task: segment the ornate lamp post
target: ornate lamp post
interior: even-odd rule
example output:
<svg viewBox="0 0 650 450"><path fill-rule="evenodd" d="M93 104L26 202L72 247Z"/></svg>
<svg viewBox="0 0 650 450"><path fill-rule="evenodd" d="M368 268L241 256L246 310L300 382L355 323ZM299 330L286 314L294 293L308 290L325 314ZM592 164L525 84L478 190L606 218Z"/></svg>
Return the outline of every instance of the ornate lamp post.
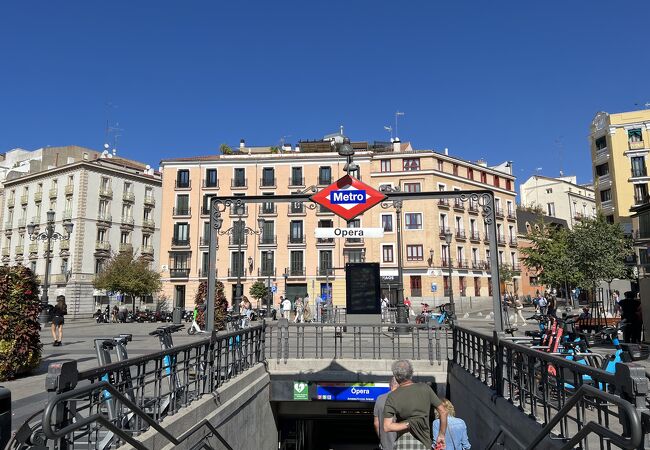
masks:
<svg viewBox="0 0 650 450"><path fill-rule="evenodd" d="M240 214L238 220L234 226L222 231L223 219L220 217L216 218L215 227L216 230L219 235L228 235L233 236L236 240L238 251L236 274L237 278L236 289L236 294L232 302L233 311L238 311L243 289L241 278L245 269L242 251L242 245L244 240L244 236L253 235L261 235L265 220L262 218L257 218L259 230L255 230L249 227L245 226ZM249 266L252 266L253 261L252 257L248 257ZM236 205L235 208L243 208L243 206Z"/></svg>
<svg viewBox="0 0 650 450"><path fill-rule="evenodd" d="M455 307L453 293L453 287L452 276L453 268L451 254L451 244L453 236L451 232L447 231L445 234L445 241L447 245L448 259L449 281L449 298L451 311L452 315L455 314Z"/></svg>
<svg viewBox="0 0 650 450"><path fill-rule="evenodd" d="M43 324L47 323L48 319L48 314L47 309L48 303L49 277L51 254L51 240L59 240L61 241L70 240L73 229L73 223L68 222L63 225L65 234L62 234L54 230L55 213L52 209L47 212L47 223L44 231L36 233L36 226L33 222L27 225L27 230L30 240L35 241L43 241L47 242L46 246L45 259L46 264L45 266L44 285L41 300L41 312L39 318L39 322Z"/></svg>
<svg viewBox="0 0 650 450"><path fill-rule="evenodd" d="M402 200L391 200L380 203L383 209L394 208L396 212L397 244L398 278L397 304L396 319L397 323L402 324L408 323L408 314L404 302L403 260L402 230L401 221L402 210L403 204ZM384 186L379 190L382 192L401 192L399 187Z"/></svg>

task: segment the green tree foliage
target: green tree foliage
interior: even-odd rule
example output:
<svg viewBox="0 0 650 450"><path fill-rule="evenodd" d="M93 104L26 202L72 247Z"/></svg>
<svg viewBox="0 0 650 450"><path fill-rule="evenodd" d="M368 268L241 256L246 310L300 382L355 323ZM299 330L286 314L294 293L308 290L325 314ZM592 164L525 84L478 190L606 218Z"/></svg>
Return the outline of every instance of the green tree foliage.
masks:
<svg viewBox="0 0 650 450"><path fill-rule="evenodd" d="M227 302L224 291L224 284L220 281L216 281L215 303L215 317L215 330L224 330L226 327ZM208 290L207 281L202 281L199 286L195 295L195 305L203 305L207 298L207 292ZM204 308L200 308L199 313L197 317L197 321L201 327L204 327L205 321Z"/></svg>
<svg viewBox="0 0 650 450"><path fill-rule="evenodd" d="M249 290L249 294L258 301L267 297L269 293L269 289L267 288L265 283L261 281L257 281L252 284Z"/></svg>
<svg viewBox="0 0 650 450"><path fill-rule="evenodd" d="M232 148L228 145L224 143L222 143L219 148L220 152L225 155L232 155L233 153L233 152Z"/></svg>
<svg viewBox="0 0 650 450"><path fill-rule="evenodd" d="M7 381L32 370L38 366L40 362L42 346L40 340L40 326L38 322L38 318L40 311L40 302L38 296L39 286L33 273L29 268L22 266L4 267L3 265L0 269L0 381Z"/></svg>
<svg viewBox="0 0 650 450"><path fill-rule="evenodd" d="M619 224L609 224L604 217L600 215L592 220L584 220L575 226L568 239L570 252L579 272L582 276L585 287L593 290L600 281L629 278L629 270L623 259L633 254L631 239L625 236Z"/></svg>
<svg viewBox="0 0 650 450"><path fill-rule="evenodd" d="M94 284L94 288L120 293L132 297L134 310L135 308L135 298L152 295L161 289L160 274L150 269L147 261L134 257L133 252L122 252L113 256L109 261L102 272L95 277Z"/></svg>

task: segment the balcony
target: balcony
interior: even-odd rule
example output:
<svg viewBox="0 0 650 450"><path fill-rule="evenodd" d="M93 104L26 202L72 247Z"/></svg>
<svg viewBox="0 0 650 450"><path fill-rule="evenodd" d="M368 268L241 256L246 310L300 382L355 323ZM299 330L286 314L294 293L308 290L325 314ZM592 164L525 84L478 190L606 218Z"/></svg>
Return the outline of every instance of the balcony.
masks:
<svg viewBox="0 0 650 450"><path fill-rule="evenodd" d="M70 245L70 241L68 240L63 240L59 242L59 247L60 251L69 251Z"/></svg>
<svg viewBox="0 0 650 450"><path fill-rule="evenodd" d="M109 187L101 187L99 191L99 196L101 197L112 198L113 196L113 192L111 188Z"/></svg>
<svg viewBox="0 0 650 450"><path fill-rule="evenodd" d="M333 276L334 274L334 269L330 268L325 268L319 267L318 270L318 276Z"/></svg>
<svg viewBox="0 0 650 450"><path fill-rule="evenodd" d="M231 189L246 189L247 187L247 178L235 178L231 179Z"/></svg>
<svg viewBox="0 0 650 450"><path fill-rule="evenodd" d="M466 260L457 260L457 262L456 267L460 269L468 269L469 267L468 261Z"/></svg>
<svg viewBox="0 0 650 450"><path fill-rule="evenodd" d="M273 234L269 234L263 233L259 238L259 242L258 240L259 245L277 245L277 235Z"/></svg>
<svg viewBox="0 0 650 450"><path fill-rule="evenodd" d="M650 196L647 194L643 195L634 195L634 205L640 205L650 203Z"/></svg>
<svg viewBox="0 0 650 450"><path fill-rule="evenodd" d="M306 243L306 238L304 234L298 236L289 234L288 237L288 244L291 245L301 245Z"/></svg>
<svg viewBox="0 0 650 450"><path fill-rule="evenodd" d="M291 187L301 187L305 186L305 178L303 177L290 177L289 179L288 186Z"/></svg>
<svg viewBox="0 0 650 450"><path fill-rule="evenodd" d="M144 204L147 206L155 206L155 199L153 196L149 195L145 195L144 200Z"/></svg>
<svg viewBox="0 0 650 450"><path fill-rule="evenodd" d="M445 236L451 232L449 228L443 225L442 224L439 228L439 235L441 238L445 238Z"/></svg>
<svg viewBox="0 0 650 450"><path fill-rule="evenodd" d="M482 261L477 260L473 260L471 263L472 269L479 270L483 268L484 264Z"/></svg>
<svg viewBox="0 0 650 450"><path fill-rule="evenodd" d="M219 180L208 180L204 179L202 182L202 187L205 189L219 189Z"/></svg>
<svg viewBox="0 0 650 450"><path fill-rule="evenodd" d="M72 195L74 192L74 186L73 184L69 184L65 186L65 195Z"/></svg>
<svg viewBox="0 0 650 450"><path fill-rule="evenodd" d="M14 207L15 203L15 196L13 196L7 199L7 207L10 208Z"/></svg>
<svg viewBox="0 0 650 450"><path fill-rule="evenodd" d="M644 149L644 141L629 141L629 149L632 150L637 150Z"/></svg>
<svg viewBox="0 0 650 450"><path fill-rule="evenodd" d="M42 191L39 191L34 193L34 201L37 202L37 203L42 201L42 197L43 193Z"/></svg>
<svg viewBox="0 0 650 450"><path fill-rule="evenodd" d="M5 222L4 227L5 231L8 231L12 229L13 225L13 220L10 219Z"/></svg>
<svg viewBox="0 0 650 450"><path fill-rule="evenodd" d="M29 244L29 253L32 254L37 254L39 249L39 246L37 242L35 242Z"/></svg>
<svg viewBox="0 0 650 450"><path fill-rule="evenodd" d="M288 207L288 215L302 215L306 214L305 208L303 203L301 202L292 202Z"/></svg>
<svg viewBox="0 0 650 450"><path fill-rule="evenodd" d="M262 268L258 268L257 275L259 277L276 277L276 268L274 267L264 267Z"/></svg>
<svg viewBox="0 0 650 450"><path fill-rule="evenodd" d="M199 277L202 278L207 278L209 273L208 269L206 268L203 268L199 269ZM215 276L219 277L218 276L218 270L219 269L215 270Z"/></svg>
<svg viewBox="0 0 650 450"><path fill-rule="evenodd" d="M463 240L467 239L466 238L466 234L465 231L461 229L457 229L455 233L455 235L456 239Z"/></svg>
<svg viewBox="0 0 650 450"><path fill-rule="evenodd" d="M69 277L65 274L54 274L50 276L50 283L55 284L63 284L67 283Z"/></svg>
<svg viewBox="0 0 650 450"><path fill-rule="evenodd" d="M58 194L58 192L57 188L51 188L49 191L49 197L52 198L56 198Z"/></svg>
<svg viewBox="0 0 650 450"><path fill-rule="evenodd" d="M260 179L260 185L259 183L260 188L274 188L277 186L276 179L275 177L263 177L261 178Z"/></svg>
<svg viewBox="0 0 650 450"><path fill-rule="evenodd" d="M70 210L66 210L65 212L64 210L62 217L64 221L71 221L72 219L72 211Z"/></svg>
<svg viewBox="0 0 650 450"><path fill-rule="evenodd" d="M238 267L234 268L229 268L228 271L228 277L231 278L240 277L245 277L246 275L245 271L243 267Z"/></svg>
<svg viewBox="0 0 650 450"><path fill-rule="evenodd" d="M210 240L209 236L204 236L206 237L201 237L199 241L199 245L204 247L210 245ZM217 245L218 247L218 242Z"/></svg>
<svg viewBox="0 0 650 450"><path fill-rule="evenodd" d="M135 201L135 194L132 192L124 192L122 198L124 202L131 202L131 203ZM67 185L66 188L67 190Z"/></svg>
<svg viewBox="0 0 650 450"><path fill-rule="evenodd" d="M274 203L266 202L265 203L259 206L258 209L258 214L261 215L268 216L273 215L277 215L277 207Z"/></svg>
<svg viewBox="0 0 650 450"><path fill-rule="evenodd" d="M21 203L22 205L26 205L28 202L29 196L28 194L25 194L21 195Z"/></svg>
<svg viewBox="0 0 650 450"><path fill-rule="evenodd" d="M344 243L346 246L353 245L351 246L358 245L363 245L364 243L364 239L362 238L346 238Z"/></svg>
<svg viewBox="0 0 650 450"><path fill-rule="evenodd" d="M175 207L174 206L172 215L175 217L190 217L191 215L191 208L189 207Z"/></svg>
<svg viewBox="0 0 650 450"><path fill-rule="evenodd" d="M41 222L41 218L39 216L35 216L31 218L31 223L32 223L37 226L39 226Z"/></svg>
<svg viewBox="0 0 650 450"><path fill-rule="evenodd" d="M504 213L503 209L499 208L495 208L495 216L498 218L504 218Z"/></svg>
<svg viewBox="0 0 650 450"><path fill-rule="evenodd" d="M24 245L22 244L18 244L15 248L15 253L17 257L20 256L24 255Z"/></svg>
<svg viewBox="0 0 650 450"><path fill-rule="evenodd" d="M170 273L170 278L175 279L184 278L188 278L189 276L190 269L188 268L171 268L169 269Z"/></svg>
<svg viewBox="0 0 650 450"><path fill-rule="evenodd" d="M9 247L6 247L2 248L2 256L5 257L9 257L10 255L10 249Z"/></svg>
<svg viewBox="0 0 650 450"><path fill-rule="evenodd" d="M506 243L506 239L504 235L498 235L497 238L497 243L500 245L505 245Z"/></svg>
<svg viewBox="0 0 650 450"><path fill-rule="evenodd" d="M440 207L449 208L449 199L445 198L440 198L442 199L438 199L438 206Z"/></svg>
<svg viewBox="0 0 650 450"><path fill-rule="evenodd" d="M489 234L486 229L486 232L484 234L483 239L485 243L489 243L490 242L490 238Z"/></svg>
<svg viewBox="0 0 650 450"><path fill-rule="evenodd" d="M293 266L289 268L288 272L288 276L293 277L305 277L306 275L306 268L304 267L297 266Z"/></svg>
<svg viewBox="0 0 650 450"><path fill-rule="evenodd" d="M332 179L330 175L330 177L323 177L319 176L318 179L318 185L323 186L324 186L328 185L332 183Z"/></svg>
<svg viewBox="0 0 650 450"><path fill-rule="evenodd" d="M511 236L509 239L509 244L512 246L516 246L517 244L517 238L515 236Z"/></svg>
<svg viewBox="0 0 650 450"><path fill-rule="evenodd" d="M189 237L185 238L172 237L171 243L172 247L189 247L190 245L190 241Z"/></svg>
<svg viewBox="0 0 650 450"><path fill-rule="evenodd" d="M458 199L454 199L454 209L460 211L464 211L464 206L463 202L460 199L456 198Z"/></svg>
<svg viewBox="0 0 650 450"><path fill-rule="evenodd" d="M121 224L124 226L129 227L133 227L134 225L134 218L131 216L122 216L121 220Z"/></svg>
<svg viewBox="0 0 650 450"><path fill-rule="evenodd" d="M150 219L143 219L142 223L142 227L151 229L155 228L155 224L154 220Z"/></svg>
<svg viewBox="0 0 650 450"><path fill-rule="evenodd" d="M332 211L325 207L321 205L319 205L319 207L317 210L316 214L319 215L333 215L334 213Z"/></svg>
<svg viewBox="0 0 650 450"><path fill-rule="evenodd" d="M440 267L445 268L449 268L451 264L453 267L453 261L447 258L442 258L440 263Z"/></svg>
<svg viewBox="0 0 650 450"><path fill-rule="evenodd" d="M647 169L646 167L643 167L639 168L632 168L631 171L631 177L633 178L642 177L646 177L647 175Z"/></svg>
<svg viewBox="0 0 650 450"><path fill-rule="evenodd" d="M175 182L175 189L178 190L187 190L191 189L191 180L178 180L178 178Z"/></svg>
<svg viewBox="0 0 650 450"><path fill-rule="evenodd" d="M334 245L334 238L317 238L316 243L318 245Z"/></svg>
<svg viewBox="0 0 650 450"><path fill-rule="evenodd" d="M483 261L483 269L487 271L490 271L491 269L491 262L489 261Z"/></svg>
<svg viewBox="0 0 650 450"><path fill-rule="evenodd" d="M475 241L480 241L480 233L477 231L471 231L470 234L470 240Z"/></svg>
<svg viewBox="0 0 650 450"><path fill-rule="evenodd" d="M133 252L133 247L131 243L120 243L119 247L119 251L120 253L129 252Z"/></svg>
<svg viewBox="0 0 650 450"><path fill-rule="evenodd" d="M468 211L473 214L478 214L479 210L479 207L477 203L472 201L471 200L468 207Z"/></svg>
<svg viewBox="0 0 650 450"><path fill-rule="evenodd" d="M154 250L153 246L149 245L143 245L141 248L141 254L144 255L152 255L154 254Z"/></svg>
<svg viewBox="0 0 650 450"><path fill-rule="evenodd" d="M507 218L510 220L516 220L516 215L515 211L508 211L507 214Z"/></svg>
<svg viewBox="0 0 650 450"><path fill-rule="evenodd" d="M20 218L18 221L18 228L25 228L26 226L26 219L24 218Z"/></svg>
<svg viewBox="0 0 650 450"><path fill-rule="evenodd" d="M229 246L247 246L248 235L241 233L239 235L235 234L233 234L229 235Z"/></svg>
<svg viewBox="0 0 650 450"><path fill-rule="evenodd" d="M248 205L244 205L236 206L234 205L230 207L229 212L230 216L242 216L240 217L248 216Z"/></svg>
<svg viewBox="0 0 650 450"><path fill-rule="evenodd" d="M105 241L96 241L95 248L96 251L109 252L110 252L111 248L111 246L109 242Z"/></svg>

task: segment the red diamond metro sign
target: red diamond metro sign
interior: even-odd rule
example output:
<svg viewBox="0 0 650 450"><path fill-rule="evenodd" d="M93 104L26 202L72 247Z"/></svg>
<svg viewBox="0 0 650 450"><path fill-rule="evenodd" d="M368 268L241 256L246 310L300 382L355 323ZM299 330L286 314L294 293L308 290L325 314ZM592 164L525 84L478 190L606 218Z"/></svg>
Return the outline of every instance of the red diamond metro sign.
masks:
<svg viewBox="0 0 650 450"><path fill-rule="evenodd" d="M346 220L350 220L384 200L386 196L370 186L348 175L346 175L334 183L315 194L311 196L311 200L325 207L334 213Z"/></svg>

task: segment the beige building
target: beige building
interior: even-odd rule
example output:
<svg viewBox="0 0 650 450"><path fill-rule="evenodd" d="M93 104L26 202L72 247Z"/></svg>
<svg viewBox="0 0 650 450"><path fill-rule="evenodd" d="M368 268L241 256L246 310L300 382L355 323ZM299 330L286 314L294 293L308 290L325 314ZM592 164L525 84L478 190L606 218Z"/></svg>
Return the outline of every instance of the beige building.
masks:
<svg viewBox="0 0 650 450"><path fill-rule="evenodd" d="M70 222L74 225L71 240L52 241L49 299L53 300L56 295L62 294L66 296L70 316L86 316L92 313L98 305L109 301L104 292L94 290L92 284L95 274L102 269L104 263L115 252L131 250L152 262L152 267L158 267L159 247L161 188L161 174L141 164L106 154L96 159L88 153L80 160L5 180L5 201L3 207L4 220L1 224L1 260L4 265L23 264L31 268L44 282L46 242L31 241L26 227L31 223L43 232L48 210L55 212L55 230L64 234L63 224Z"/></svg>
<svg viewBox="0 0 650 450"><path fill-rule="evenodd" d="M304 190L312 186L321 189L343 176L345 161L324 141L302 142L294 148L246 147L244 141L234 154L170 159L162 161L163 185L161 240L161 266L165 292L176 305L191 309L199 282L208 278L208 208L211 197L269 195L269 202L247 205L244 211L224 210L222 233L234 226L241 217L246 226L258 230L258 219L264 219L261 236L249 235L242 241L241 252L236 236L225 234L218 237L217 278L224 283L228 300L232 300L239 273L246 296L253 281L270 279L277 286L276 305L280 294L285 293L291 298L308 294L313 298L331 287L334 304L345 305L345 262L380 262L383 291L392 298L396 298L398 268L396 210L376 206L349 223L323 208L310 209L307 204L273 203L273 196ZM476 204L429 200L403 202L402 216L404 295L416 301L442 299L450 282L446 275L450 253L453 264L453 287L455 295L484 297L490 295L489 268L489 251L480 207ZM359 166L357 177L377 189L384 185L391 185L409 192L446 190L487 189L494 191L497 201L499 257L506 264L518 266L514 179L507 164L492 169L484 163L472 163L431 150L415 150L408 144L372 144L356 142L354 160ZM384 238L346 239L316 239L314 229L327 227L382 227ZM449 230L454 234L451 250L447 249L443 233Z"/></svg>
<svg viewBox="0 0 650 450"><path fill-rule="evenodd" d="M534 175L520 185L520 201L523 206L540 208L544 215L565 220L570 227L584 218L593 218L596 214L596 207L594 191L590 185L579 185L575 176L564 176L556 178Z"/></svg>
<svg viewBox="0 0 650 450"><path fill-rule="evenodd" d="M614 114L599 112L595 117L591 125L590 136L592 163L597 206L610 221L624 223L628 232L631 227L630 208L648 202L648 175L646 161L650 147L650 109Z"/></svg>

